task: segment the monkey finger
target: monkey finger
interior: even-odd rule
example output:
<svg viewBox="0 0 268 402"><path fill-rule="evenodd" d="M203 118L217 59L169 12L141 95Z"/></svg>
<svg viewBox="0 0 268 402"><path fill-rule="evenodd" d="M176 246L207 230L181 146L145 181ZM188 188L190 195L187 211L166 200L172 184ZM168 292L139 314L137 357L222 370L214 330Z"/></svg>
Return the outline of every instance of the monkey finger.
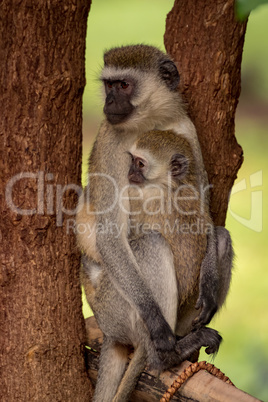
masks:
<svg viewBox="0 0 268 402"><path fill-rule="evenodd" d="M199 314L199 316L194 319L192 323L193 328L195 328L196 329L206 325L210 322L211 319L214 314L211 316L212 315L205 310L201 310L203 311Z"/></svg>
<svg viewBox="0 0 268 402"><path fill-rule="evenodd" d="M203 307L203 302L201 298L198 298L197 303L196 301L195 309L197 310Z"/></svg>
<svg viewBox="0 0 268 402"><path fill-rule="evenodd" d="M222 339L221 335L216 330L205 327L204 330L209 331L208 335L207 336L207 346L205 350L206 353L209 354L215 354L218 352Z"/></svg>
<svg viewBox="0 0 268 402"><path fill-rule="evenodd" d="M215 345L207 347L205 350L205 351L208 355L213 354L217 354L219 349L220 344L215 344Z"/></svg>
<svg viewBox="0 0 268 402"><path fill-rule="evenodd" d="M195 328L206 325L208 322L209 317L208 316L207 312L202 303L202 309L197 317L193 320L192 324L194 328Z"/></svg>
<svg viewBox="0 0 268 402"><path fill-rule="evenodd" d="M213 300L207 301L201 300L203 299L198 299L195 308L201 308L201 310L199 314L193 321L192 325L195 327L202 325L207 325L211 320L217 311L218 309L217 305Z"/></svg>

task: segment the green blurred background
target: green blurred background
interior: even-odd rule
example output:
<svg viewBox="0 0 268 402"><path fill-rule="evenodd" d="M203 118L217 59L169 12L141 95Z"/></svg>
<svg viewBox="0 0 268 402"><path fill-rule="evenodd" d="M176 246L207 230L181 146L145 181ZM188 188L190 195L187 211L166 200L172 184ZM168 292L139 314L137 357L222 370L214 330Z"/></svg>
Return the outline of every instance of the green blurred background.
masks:
<svg viewBox="0 0 268 402"><path fill-rule="evenodd" d="M226 305L210 325L219 330L223 337L224 341L213 363L229 376L236 386L262 400L268 401L268 283L267 257L268 213L267 201L268 185L267 181L268 163L268 48L267 44L268 34L268 5L262 5L252 12L249 19L244 49L242 69L242 92L236 118L236 136L244 151L245 160L240 170L232 193L226 226L232 235L236 255L234 272L231 288ZM93 1L88 21L87 51L86 55L87 83L84 95L84 131L83 180L86 174L86 162L102 116L102 98L100 86L97 78L101 68L103 51L109 47L127 44L143 43L155 45L164 50L163 39L166 15L173 7L173 0L138 0L131 2L120 0L107 1L103 0ZM84 316L89 316L91 312L84 301ZM208 356L202 351L201 359L207 360Z"/></svg>

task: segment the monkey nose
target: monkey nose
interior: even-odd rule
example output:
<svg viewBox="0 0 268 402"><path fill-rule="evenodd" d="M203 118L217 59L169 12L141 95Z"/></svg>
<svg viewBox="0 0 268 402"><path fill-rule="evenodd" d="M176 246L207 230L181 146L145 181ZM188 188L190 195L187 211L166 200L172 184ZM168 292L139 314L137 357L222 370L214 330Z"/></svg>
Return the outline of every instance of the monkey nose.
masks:
<svg viewBox="0 0 268 402"><path fill-rule="evenodd" d="M109 105L113 103L115 99L114 94L111 92L107 95L106 100L106 104L110 104Z"/></svg>

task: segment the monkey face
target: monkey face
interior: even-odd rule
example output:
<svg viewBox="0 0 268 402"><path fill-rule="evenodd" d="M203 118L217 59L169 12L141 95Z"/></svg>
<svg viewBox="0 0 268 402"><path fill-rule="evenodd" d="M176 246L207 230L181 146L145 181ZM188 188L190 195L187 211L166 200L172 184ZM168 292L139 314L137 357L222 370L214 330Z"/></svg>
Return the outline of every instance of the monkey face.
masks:
<svg viewBox="0 0 268 402"><path fill-rule="evenodd" d="M155 127L161 127L166 121L169 125L177 114L177 94L176 89L179 82L179 74L175 64L168 56L159 50L153 47L144 45L139 45L110 49L104 56L104 67L101 75L101 79L104 84L106 98L104 108L104 112L109 123L115 126L118 130L125 129L146 131Z"/></svg>
<svg viewBox="0 0 268 402"><path fill-rule="evenodd" d="M109 123L114 124L118 124L123 122L130 117L134 109L134 107L131 102L131 100L135 91L135 84L134 80L129 79L127 80L104 80L104 84L106 96L105 105L103 109Z"/></svg>
<svg viewBox="0 0 268 402"><path fill-rule="evenodd" d="M148 170L148 163L145 159L138 157L136 157L130 154L132 159L131 165L129 170L128 177L130 184L136 184L140 185L144 183L146 179L146 175Z"/></svg>

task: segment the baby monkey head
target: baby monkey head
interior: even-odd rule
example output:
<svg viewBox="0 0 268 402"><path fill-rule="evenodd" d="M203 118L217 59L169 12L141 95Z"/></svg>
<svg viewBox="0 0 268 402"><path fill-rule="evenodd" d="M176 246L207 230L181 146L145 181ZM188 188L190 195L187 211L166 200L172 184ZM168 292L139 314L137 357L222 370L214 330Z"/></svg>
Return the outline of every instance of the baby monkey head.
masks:
<svg viewBox="0 0 268 402"><path fill-rule="evenodd" d="M172 131L165 131L153 130L139 136L137 140L130 150L131 162L128 177L130 184L142 185L151 184L168 185L171 179L174 185L191 183L194 184L194 167L192 150L190 145L186 139L181 136L176 134Z"/></svg>

